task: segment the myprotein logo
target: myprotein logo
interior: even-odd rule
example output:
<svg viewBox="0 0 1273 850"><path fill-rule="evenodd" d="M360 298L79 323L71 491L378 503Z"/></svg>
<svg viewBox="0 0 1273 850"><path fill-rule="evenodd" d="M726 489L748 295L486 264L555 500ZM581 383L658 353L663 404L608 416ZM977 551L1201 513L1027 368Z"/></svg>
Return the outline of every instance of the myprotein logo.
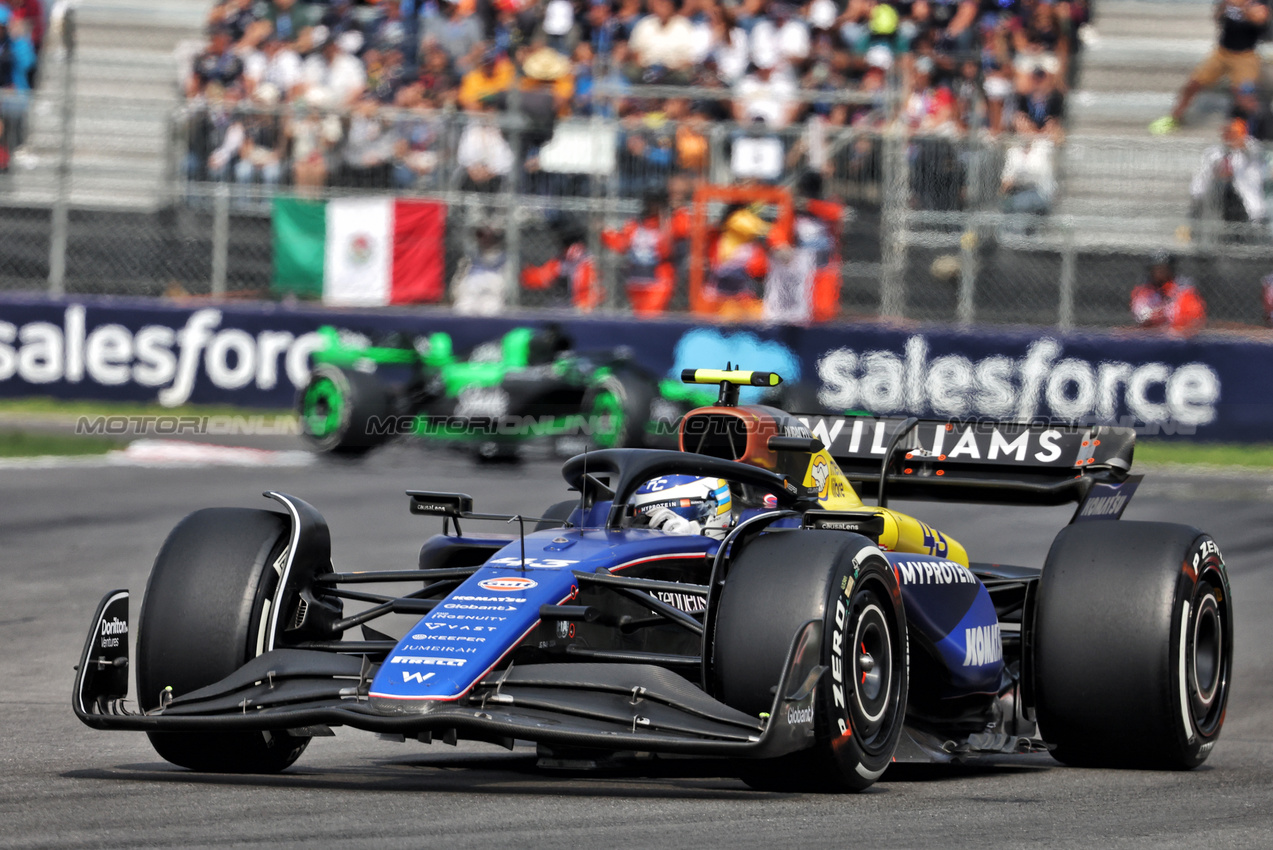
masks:
<svg viewBox="0 0 1273 850"><path fill-rule="evenodd" d="M191 312L181 329L159 324L145 325L135 332L114 322L87 329L85 306L76 304L66 307L61 325L42 321L18 325L0 320L0 382L16 377L29 384L78 383L88 381L105 386L135 385L157 388L160 404L177 407L190 399L201 369L209 381L220 390L239 390L251 386L263 391L275 388L283 376L298 388L308 379L310 354L322 345L318 333L295 334L285 331L263 330L255 336L240 328L220 328L223 312L209 308Z"/></svg>
<svg viewBox="0 0 1273 850"><path fill-rule="evenodd" d="M927 338L916 334L906 341L902 355L892 350L859 351L844 347L827 352L818 361L817 372L821 382L819 401L830 408L847 409L864 407L878 414L929 411L949 417L984 416L1025 421L1048 416L1067 422L1171 423L1186 429L1213 423L1222 389L1218 374L1205 363L1192 363L1176 367L1160 362L1134 364L1120 361L1092 361L1074 357L1063 358L1063 344L1049 337L1034 341L1021 359L997 355L974 360L962 355L945 355L929 359ZM1134 422L1120 421L1124 410Z"/></svg>

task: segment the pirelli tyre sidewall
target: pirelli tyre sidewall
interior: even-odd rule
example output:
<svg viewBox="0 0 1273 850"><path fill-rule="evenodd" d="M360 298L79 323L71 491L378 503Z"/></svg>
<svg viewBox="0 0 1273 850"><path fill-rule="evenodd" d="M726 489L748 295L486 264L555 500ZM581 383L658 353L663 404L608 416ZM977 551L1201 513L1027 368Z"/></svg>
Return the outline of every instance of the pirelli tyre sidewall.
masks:
<svg viewBox="0 0 1273 850"><path fill-rule="evenodd" d="M755 787L774 790L854 791L869 787L890 764L903 726L908 688L908 650L905 615L896 573L869 539L845 532L803 531L771 533L752 541L731 568L722 591L713 650L713 670L716 692L726 703L749 713L769 712L785 658L798 628L812 618L824 622L821 664L827 668L817 686L814 703L814 743L810 749L770 762L740 763L744 780Z"/></svg>
<svg viewBox="0 0 1273 850"><path fill-rule="evenodd" d="M1035 680L1039 730L1060 761L1077 765L1190 769L1207 759L1222 730L1232 676L1234 622L1231 592L1221 552L1212 538L1196 529L1177 524L1117 521L1073 525L1057 536L1041 581L1035 631Z"/></svg>

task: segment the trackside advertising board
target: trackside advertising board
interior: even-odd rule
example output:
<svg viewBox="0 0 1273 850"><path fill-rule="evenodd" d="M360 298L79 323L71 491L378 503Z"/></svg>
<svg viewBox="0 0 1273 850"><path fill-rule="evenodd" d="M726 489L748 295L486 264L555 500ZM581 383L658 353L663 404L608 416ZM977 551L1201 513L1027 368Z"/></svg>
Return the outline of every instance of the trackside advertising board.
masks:
<svg viewBox="0 0 1273 850"><path fill-rule="evenodd" d="M455 351L464 352L517 326L556 322L582 351L629 347L636 362L660 376L677 376L683 368L736 366L774 371L817 388L821 402L832 409L968 419L1055 420L1135 426L1142 435L1187 436L1210 440L1265 441L1273 438L1273 341L1210 335L1188 340L1127 332L1059 334L1051 330L986 327L958 330L936 325L901 328L867 323L798 327L701 326L685 320L629 320L538 315L492 319L457 317L446 311L339 311L265 304L180 304L140 299L80 298L61 300L11 296L0 300L0 397L36 396L157 402L167 406L202 403L288 408L306 376L318 326L332 324L371 335L390 332L451 334Z"/></svg>

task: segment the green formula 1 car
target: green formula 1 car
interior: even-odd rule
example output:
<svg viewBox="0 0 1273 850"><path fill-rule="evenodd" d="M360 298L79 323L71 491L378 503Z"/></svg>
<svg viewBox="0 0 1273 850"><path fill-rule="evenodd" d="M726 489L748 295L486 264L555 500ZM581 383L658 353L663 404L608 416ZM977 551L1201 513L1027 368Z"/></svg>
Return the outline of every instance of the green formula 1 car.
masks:
<svg viewBox="0 0 1273 850"><path fill-rule="evenodd" d="M349 455L362 454L398 435L407 435L469 447L480 458L513 457L528 441L551 441L557 454L572 454L584 448L656 447L677 448L677 422L686 411L713 403L715 390L658 378L638 365L627 348L585 353L574 351L571 340L557 327L515 328L496 340L478 346L464 359L456 355L449 334L437 333L413 338L402 334L374 342L366 336L326 326L320 330L326 344L313 354L314 368L298 399L302 433L318 451ZM783 399L795 398L789 389Z"/></svg>

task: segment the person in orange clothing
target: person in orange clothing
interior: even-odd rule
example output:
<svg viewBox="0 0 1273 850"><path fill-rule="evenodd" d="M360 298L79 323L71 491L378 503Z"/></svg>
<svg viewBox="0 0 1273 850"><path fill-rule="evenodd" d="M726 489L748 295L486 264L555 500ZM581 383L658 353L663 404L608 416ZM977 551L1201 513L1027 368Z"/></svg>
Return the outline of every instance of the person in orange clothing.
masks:
<svg viewBox="0 0 1273 850"><path fill-rule="evenodd" d="M690 219L687 207L670 213L666 195L656 192L645 195L643 213L640 218L629 222L620 230L606 229L602 234L602 244L611 251L624 254L626 261L624 276L626 293L634 312L639 315L654 315L665 311L675 289L675 254L689 236Z"/></svg>
<svg viewBox="0 0 1273 850"><path fill-rule="evenodd" d="M1149 266L1149 280L1133 289L1130 304L1132 313L1139 326L1145 328L1160 328L1181 334L1195 333L1205 325L1206 317L1205 303L1192 283L1186 278L1177 279L1174 257L1164 251L1154 255Z"/></svg>
<svg viewBox="0 0 1273 850"><path fill-rule="evenodd" d="M515 69L511 61L504 57L498 49L491 47L483 51L481 63L462 77L457 100L462 109L473 111L479 110L483 99L509 91L515 80Z"/></svg>
<svg viewBox="0 0 1273 850"><path fill-rule="evenodd" d="M572 226L564 229L561 244L566 248L562 256L554 258L539 266L529 266L523 270L521 278L523 287L529 290L543 291L550 289L560 280L565 279L572 305L582 313L590 313L602 305L605 292L597 279L594 257L587 249L586 235L581 227Z"/></svg>

